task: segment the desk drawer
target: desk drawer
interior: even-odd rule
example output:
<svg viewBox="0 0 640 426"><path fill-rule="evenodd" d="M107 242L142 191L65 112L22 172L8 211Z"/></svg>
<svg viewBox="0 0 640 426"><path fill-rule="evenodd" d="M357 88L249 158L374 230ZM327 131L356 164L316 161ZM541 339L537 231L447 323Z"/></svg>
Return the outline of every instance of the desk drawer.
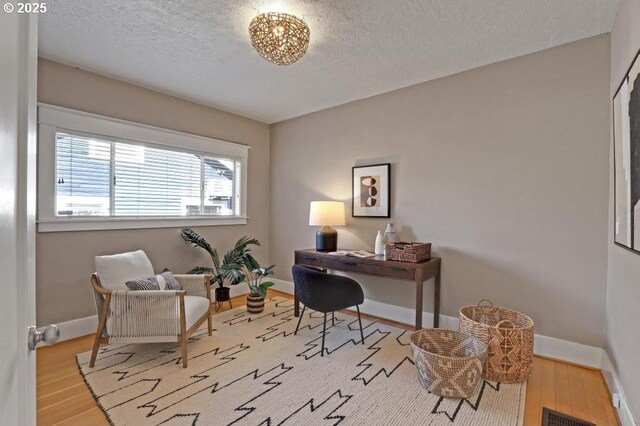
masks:
<svg viewBox="0 0 640 426"><path fill-rule="evenodd" d="M392 266L381 266L380 269L380 275L383 276L397 278L401 279L414 280L415 274L415 269L411 268L398 267Z"/></svg>
<svg viewBox="0 0 640 426"><path fill-rule="evenodd" d="M298 256L297 263L305 265L318 266L323 266L323 261L321 257L312 253L299 253Z"/></svg>
<svg viewBox="0 0 640 426"><path fill-rule="evenodd" d="M328 269L332 269L344 271L360 272L365 274L380 275L380 267L375 265L366 264L362 264L356 261L358 260L342 259L326 259L324 262L324 267Z"/></svg>

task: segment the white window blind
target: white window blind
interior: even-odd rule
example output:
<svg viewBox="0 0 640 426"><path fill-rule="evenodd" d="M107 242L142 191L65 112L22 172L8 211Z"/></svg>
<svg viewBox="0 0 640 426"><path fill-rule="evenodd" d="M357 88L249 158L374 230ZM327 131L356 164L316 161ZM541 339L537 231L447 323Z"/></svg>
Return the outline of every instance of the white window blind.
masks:
<svg viewBox="0 0 640 426"><path fill-rule="evenodd" d="M57 215L64 216L110 216L110 143L60 133L56 135L56 205Z"/></svg>
<svg viewBox="0 0 640 426"><path fill-rule="evenodd" d="M206 154L132 143L115 142L68 132L56 132L56 216L79 217L175 217L193 216L206 217L240 215L241 161L237 159L217 157Z"/></svg>

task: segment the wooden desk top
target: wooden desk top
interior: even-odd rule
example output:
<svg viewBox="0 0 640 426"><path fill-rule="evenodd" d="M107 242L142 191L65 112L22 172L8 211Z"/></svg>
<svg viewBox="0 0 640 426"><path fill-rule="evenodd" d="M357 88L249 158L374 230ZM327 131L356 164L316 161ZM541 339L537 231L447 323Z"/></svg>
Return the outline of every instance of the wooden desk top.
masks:
<svg viewBox="0 0 640 426"><path fill-rule="evenodd" d="M347 270L375 275L381 275L414 280L413 272L417 270L422 272L422 279L428 279L438 273L441 259L437 257L433 257L427 260L419 262L404 262L385 260L383 255L367 258L333 255L328 252L321 252L314 249L295 250L296 263L324 267L328 269ZM407 273L411 270L411 274Z"/></svg>
<svg viewBox="0 0 640 426"><path fill-rule="evenodd" d="M320 256L325 256L330 258L356 260L360 263L384 264L386 266L394 266L411 267L412 265L417 268L424 264L441 262L439 257L432 257L429 259L419 262L403 262L388 260L384 259L384 255L377 255L374 257L362 258L351 256L347 256L333 255L328 252L317 251L316 249L301 249L294 252L299 253L312 254ZM340 250L351 250L349 249L337 249Z"/></svg>

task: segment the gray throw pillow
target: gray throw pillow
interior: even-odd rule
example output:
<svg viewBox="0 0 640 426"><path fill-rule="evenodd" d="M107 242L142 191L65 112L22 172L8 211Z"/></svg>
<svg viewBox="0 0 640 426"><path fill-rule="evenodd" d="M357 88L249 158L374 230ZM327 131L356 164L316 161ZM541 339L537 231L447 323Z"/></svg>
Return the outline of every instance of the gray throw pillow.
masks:
<svg viewBox="0 0 640 426"><path fill-rule="evenodd" d="M124 284L131 290L137 291L152 290L160 290L157 276L150 277L144 278L128 281Z"/></svg>
<svg viewBox="0 0 640 426"><path fill-rule="evenodd" d="M182 290L182 286L174 276L169 270L165 269L159 276L163 278L165 283L164 291L165 290Z"/></svg>

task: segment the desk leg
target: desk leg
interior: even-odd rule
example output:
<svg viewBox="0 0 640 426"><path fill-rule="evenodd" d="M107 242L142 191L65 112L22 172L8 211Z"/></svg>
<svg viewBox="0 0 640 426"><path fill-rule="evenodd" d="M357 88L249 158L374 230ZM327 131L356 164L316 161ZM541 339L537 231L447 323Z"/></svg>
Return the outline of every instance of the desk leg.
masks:
<svg viewBox="0 0 640 426"><path fill-rule="evenodd" d="M295 284L294 286L294 317L299 317L300 315L299 303L298 298L295 291ZM297 252L294 252L294 263L295 265L299 264L299 261Z"/></svg>
<svg viewBox="0 0 640 426"><path fill-rule="evenodd" d="M415 312L416 316L415 321L415 329L418 330L422 328L422 316L423 294L423 282L420 277L416 282L416 301Z"/></svg>
<svg viewBox="0 0 640 426"><path fill-rule="evenodd" d="M440 302L440 272L438 269L438 272L434 279L434 311L433 328L439 328L439 324Z"/></svg>

